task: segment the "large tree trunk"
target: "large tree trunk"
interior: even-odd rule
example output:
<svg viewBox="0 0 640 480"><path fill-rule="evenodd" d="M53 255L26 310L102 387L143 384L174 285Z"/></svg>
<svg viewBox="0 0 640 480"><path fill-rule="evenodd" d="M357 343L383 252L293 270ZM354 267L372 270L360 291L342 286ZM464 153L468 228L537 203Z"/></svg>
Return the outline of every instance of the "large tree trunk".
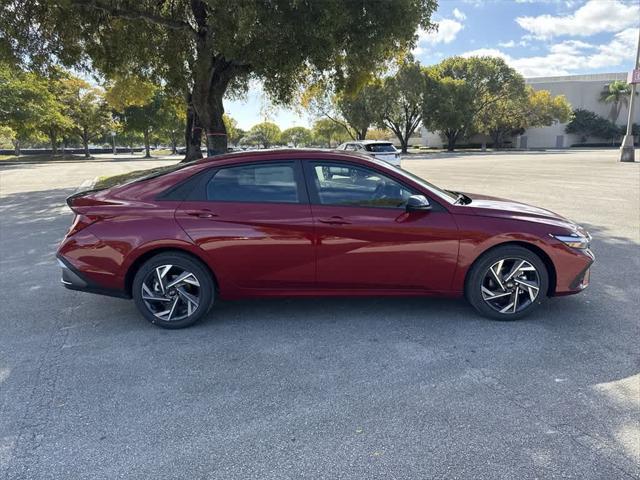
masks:
<svg viewBox="0 0 640 480"><path fill-rule="evenodd" d="M89 141L88 136L85 131L82 136L82 140L84 149L85 158L90 158L89 145Z"/></svg>
<svg viewBox="0 0 640 480"><path fill-rule="evenodd" d="M50 128L49 131L49 137L52 149L52 154L53 156L57 155L57 136L56 132L54 128Z"/></svg>
<svg viewBox="0 0 640 480"><path fill-rule="evenodd" d="M151 158L150 151L150 134L148 129L145 129L143 137L144 137L145 154L145 158Z"/></svg>
<svg viewBox="0 0 640 480"><path fill-rule="evenodd" d="M447 139L447 151L454 151L456 142L458 137L458 131L455 131L449 130L445 132L445 135Z"/></svg>
<svg viewBox="0 0 640 480"><path fill-rule="evenodd" d="M236 72L236 68L233 63L226 60L221 56L212 56L210 52L215 50L208 44L214 40L207 37L199 40L197 44L198 57L194 71L194 84L192 97L193 107L206 135L207 156L213 156L222 154L227 152L227 134L223 119L224 110L223 103L223 97L229 84Z"/></svg>
<svg viewBox="0 0 640 480"><path fill-rule="evenodd" d="M82 145L84 148L84 158L91 158L91 154L89 152L89 140L85 137L83 135L82 140Z"/></svg>
<svg viewBox="0 0 640 480"><path fill-rule="evenodd" d="M182 162L190 162L202 158L201 147L202 128L198 117L193 106L192 97L190 93L187 98L187 112L185 128L185 143L186 155Z"/></svg>

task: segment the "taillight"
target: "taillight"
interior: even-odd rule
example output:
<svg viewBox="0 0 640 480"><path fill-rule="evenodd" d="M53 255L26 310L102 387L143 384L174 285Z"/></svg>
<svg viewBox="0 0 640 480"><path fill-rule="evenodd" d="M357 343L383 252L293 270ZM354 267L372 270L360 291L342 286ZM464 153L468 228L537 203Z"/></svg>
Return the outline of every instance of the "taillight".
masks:
<svg viewBox="0 0 640 480"><path fill-rule="evenodd" d="M66 235L67 237L75 234L92 224L99 220L99 217L90 215L76 214L73 222Z"/></svg>

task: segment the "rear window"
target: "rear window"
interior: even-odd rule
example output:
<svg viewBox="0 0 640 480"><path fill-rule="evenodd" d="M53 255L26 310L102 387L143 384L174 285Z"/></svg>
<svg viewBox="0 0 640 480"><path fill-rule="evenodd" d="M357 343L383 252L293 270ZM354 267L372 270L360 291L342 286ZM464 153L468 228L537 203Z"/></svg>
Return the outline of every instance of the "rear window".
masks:
<svg viewBox="0 0 640 480"><path fill-rule="evenodd" d="M95 186L96 191L117 186L123 186L132 183L152 179L184 168L193 165L193 162L188 162L186 163L180 163L172 165L143 170L138 170L114 176L100 177Z"/></svg>
<svg viewBox="0 0 640 480"><path fill-rule="evenodd" d="M207 199L211 201L267 203L298 203L299 199L293 163L285 164L252 165L224 168L220 169L209 182L207 186Z"/></svg>
<svg viewBox="0 0 640 480"><path fill-rule="evenodd" d="M377 144L369 144L365 145L365 149L370 152L378 153L383 152L395 152L396 150L392 143L379 143Z"/></svg>

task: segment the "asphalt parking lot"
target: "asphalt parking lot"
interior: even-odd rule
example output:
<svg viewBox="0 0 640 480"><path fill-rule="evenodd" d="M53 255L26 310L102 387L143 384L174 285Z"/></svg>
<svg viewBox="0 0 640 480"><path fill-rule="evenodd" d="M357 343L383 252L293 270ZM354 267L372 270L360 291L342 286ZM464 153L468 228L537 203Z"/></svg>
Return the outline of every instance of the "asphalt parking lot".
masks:
<svg viewBox="0 0 640 480"><path fill-rule="evenodd" d="M128 478L245 479L289 478L392 479L453 478L496 479L561 478L594 479L640 478L640 230L640 164L617 164L615 150L483 154L415 155L403 161L403 167L447 188L507 197L552 209L588 227L594 236L595 263L589 289L579 296L553 299L527 319L507 324L481 319L462 301L426 299L292 299L218 303L206 320L189 329L169 332L150 325L138 315L132 302L68 291L61 287L53 252L72 219L63 199L87 178L155 166L169 161L112 160L0 166L0 479L103 479Z"/></svg>

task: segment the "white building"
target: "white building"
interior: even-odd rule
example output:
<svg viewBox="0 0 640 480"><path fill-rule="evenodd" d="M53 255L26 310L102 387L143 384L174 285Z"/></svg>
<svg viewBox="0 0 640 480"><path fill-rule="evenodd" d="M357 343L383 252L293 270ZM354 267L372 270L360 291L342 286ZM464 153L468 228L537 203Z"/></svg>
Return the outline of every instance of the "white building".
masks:
<svg viewBox="0 0 640 480"><path fill-rule="evenodd" d="M527 84L536 90L548 90L553 95L564 95L574 109L580 108L591 111L608 119L611 111L611 105L599 101L600 95L605 86L615 80L627 81L627 73L613 73L532 78L525 80ZM548 127L534 128L527 129L522 135L512 139L512 146L523 149L532 148L566 148L580 142L578 135L565 134L565 123L557 123ZM422 134L422 142L424 146L441 148L443 144L439 134L427 131L423 127ZM628 114L627 106L623 106L616 121L617 125L626 125ZM640 108L635 108L634 123L640 124ZM471 143L482 143L484 136L476 136L471 139ZM603 142L602 139L589 138L586 142Z"/></svg>

